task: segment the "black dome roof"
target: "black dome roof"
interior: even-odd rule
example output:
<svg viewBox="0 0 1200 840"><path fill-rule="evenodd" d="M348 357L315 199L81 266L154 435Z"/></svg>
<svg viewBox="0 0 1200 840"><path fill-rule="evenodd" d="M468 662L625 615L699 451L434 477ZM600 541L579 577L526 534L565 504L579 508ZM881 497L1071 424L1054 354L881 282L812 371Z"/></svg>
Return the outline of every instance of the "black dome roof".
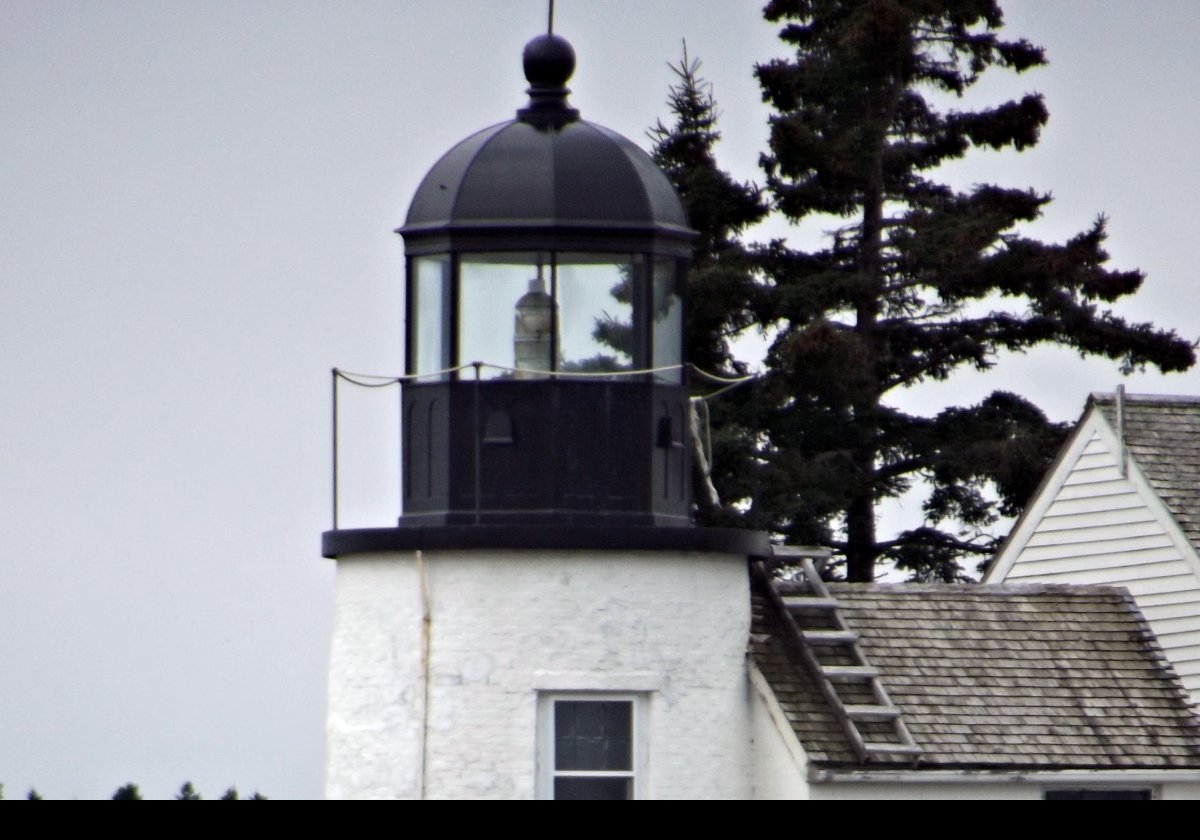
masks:
<svg viewBox="0 0 1200 840"><path fill-rule="evenodd" d="M623 136L604 127L578 119L577 112L567 106L565 82L573 68L573 52L567 42L553 35L537 38L525 48L525 65L531 101L514 120L487 128L458 143L431 168L416 191L401 233L411 254L454 248L567 249L594 247L666 250L681 255L689 254L692 232L673 186L647 153Z"/></svg>

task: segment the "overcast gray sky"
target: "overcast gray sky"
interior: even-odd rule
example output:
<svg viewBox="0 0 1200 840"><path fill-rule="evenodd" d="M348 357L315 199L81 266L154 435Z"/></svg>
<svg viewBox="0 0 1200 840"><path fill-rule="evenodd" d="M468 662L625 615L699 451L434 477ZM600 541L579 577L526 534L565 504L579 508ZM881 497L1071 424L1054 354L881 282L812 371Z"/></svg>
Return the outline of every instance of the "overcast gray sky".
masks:
<svg viewBox="0 0 1200 840"><path fill-rule="evenodd" d="M319 557L319 534L329 523L329 367L389 374L401 370L402 243L395 234L417 182L442 152L474 130L508 118L525 100L519 57L524 43L544 28L544 0L326 2L239 0L197 2L0 0L0 539L0 780L11 798L34 786L51 798L106 796L130 779L161 798L190 778L209 797L231 784L281 798L321 795L324 701L334 567ZM1052 191L1056 200L1036 234L1062 240L1107 213L1113 266L1146 270L1147 288L1119 311L1200 337L1194 270L1197 136L1200 6L1188 0L1109 2L1005 2L1009 34L1046 46L1052 65L1021 77L999 73L982 93L992 101L1041 90L1053 115L1040 148L1024 154L982 154L948 174L962 184L985 180ZM660 116L682 38L702 61L724 113L722 160L739 178L753 179L767 129L751 66L782 51L754 2L723 0L559 0L556 29L574 43L579 59L572 100L585 117L645 143L644 130ZM966 374L901 399L910 408L978 400L998 386L1025 392L1057 419L1074 419L1091 390L1110 390L1119 381L1114 365L1052 351L1009 360L988 377ZM345 525L387 524L395 513L393 397L352 399L350 465L368 474L366 454L382 465L348 490ZM1200 373L1168 378L1141 374L1126 382L1131 391L1199 393Z"/></svg>

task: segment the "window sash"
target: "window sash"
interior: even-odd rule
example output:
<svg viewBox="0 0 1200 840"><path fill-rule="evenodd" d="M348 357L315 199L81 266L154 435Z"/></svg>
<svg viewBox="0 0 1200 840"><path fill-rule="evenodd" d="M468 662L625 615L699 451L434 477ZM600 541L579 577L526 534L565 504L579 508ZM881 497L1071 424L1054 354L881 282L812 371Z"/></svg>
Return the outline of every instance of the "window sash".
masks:
<svg viewBox="0 0 1200 840"><path fill-rule="evenodd" d="M627 781L629 798L638 799L644 781L642 777L645 758L641 730L641 724L645 714L645 697L639 694L623 693L596 693L557 692L538 694L537 793L539 799L555 799L556 780L603 780L611 782ZM557 706L561 703L626 703L629 710L629 768L591 769L584 767L574 767L570 769L557 769L556 762L557 735L556 728Z"/></svg>

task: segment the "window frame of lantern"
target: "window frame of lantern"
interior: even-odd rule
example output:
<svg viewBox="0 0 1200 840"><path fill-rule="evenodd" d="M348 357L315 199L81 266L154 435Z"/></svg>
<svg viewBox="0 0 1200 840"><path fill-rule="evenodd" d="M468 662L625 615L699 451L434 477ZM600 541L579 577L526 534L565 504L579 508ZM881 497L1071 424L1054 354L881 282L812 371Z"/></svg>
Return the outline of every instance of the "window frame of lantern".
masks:
<svg viewBox="0 0 1200 840"><path fill-rule="evenodd" d="M457 364L456 353L455 319L450 312L457 300L456 280L457 276L456 257L452 252L434 252L406 257L406 282L404 309L405 327L405 371L407 375L419 377L419 381L445 380L446 376L436 374ZM436 340L438 357L436 364L428 365L422 354L422 345L432 326L429 310L422 305L428 289L423 289L421 269L425 263L433 264L442 263L441 287L438 291Z"/></svg>
<svg viewBox="0 0 1200 840"><path fill-rule="evenodd" d="M586 359L561 359L568 315L564 315L564 284L560 273L574 265L630 266L634 285L629 298L631 343L629 369L636 370L682 365L686 360L683 329L687 313L686 268L679 257L653 250L588 250L582 247L552 248L523 246L508 249L493 247L465 250L422 250L406 256L405 343L405 368L407 375L420 377L420 381L474 379L474 371L459 369L478 361L508 368L507 358L466 358L477 348L462 348L464 333L464 306L479 306L484 294L465 289L464 263L486 265L488 256L496 258L530 256L530 269L536 271L537 257L542 257L546 275L546 291L553 300L550 378L569 377L572 373L561 366ZM437 331L440 357L434 365L421 356L422 345L432 328L421 315L431 316L430 309L422 307L422 261L442 262L444 275ZM667 318L656 318L655 303L663 283L674 286L672 293L678 300L677 309ZM681 383L683 373L666 371L652 375L655 382ZM670 353L662 352L666 345L658 328L671 327ZM447 369L454 372L436 377L432 374ZM611 371L614 376L623 376L622 368ZM571 284L566 284L569 309ZM601 312L585 313L597 317Z"/></svg>

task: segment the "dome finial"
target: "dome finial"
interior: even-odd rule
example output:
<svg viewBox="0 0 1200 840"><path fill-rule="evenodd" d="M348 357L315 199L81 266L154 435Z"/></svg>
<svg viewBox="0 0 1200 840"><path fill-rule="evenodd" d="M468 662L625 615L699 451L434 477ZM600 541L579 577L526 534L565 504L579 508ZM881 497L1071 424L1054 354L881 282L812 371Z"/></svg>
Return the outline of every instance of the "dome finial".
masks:
<svg viewBox="0 0 1200 840"><path fill-rule="evenodd" d="M523 54L523 65L526 78L530 85L527 91L530 97L528 105L517 112L518 119L541 128L558 127L579 118L578 111L567 104L569 90L565 85L575 70L575 52L569 41L550 32L536 37L526 44ZM550 5L549 28L553 28L553 3Z"/></svg>

